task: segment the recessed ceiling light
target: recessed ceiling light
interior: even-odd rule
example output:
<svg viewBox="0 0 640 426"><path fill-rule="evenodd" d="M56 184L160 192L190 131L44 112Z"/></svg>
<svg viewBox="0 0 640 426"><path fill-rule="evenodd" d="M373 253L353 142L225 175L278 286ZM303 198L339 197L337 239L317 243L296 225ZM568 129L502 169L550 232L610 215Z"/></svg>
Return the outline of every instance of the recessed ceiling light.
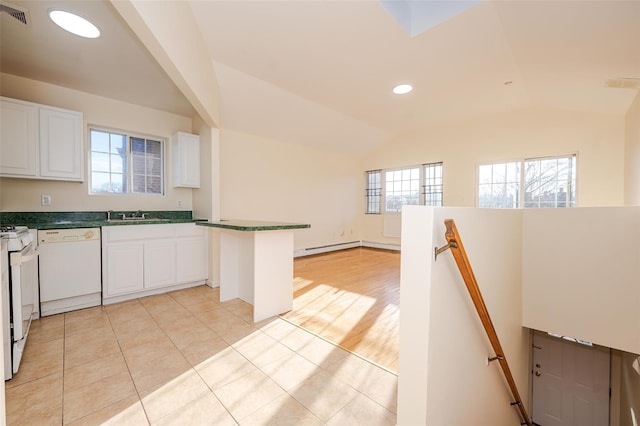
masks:
<svg viewBox="0 0 640 426"><path fill-rule="evenodd" d="M84 18L70 12L61 10L50 10L49 15L53 22L65 30L79 36L87 38L96 38L100 36L100 31L96 26Z"/></svg>
<svg viewBox="0 0 640 426"><path fill-rule="evenodd" d="M395 86L393 89L393 93L398 94L405 94L411 92L413 89L412 85L408 84L402 84Z"/></svg>

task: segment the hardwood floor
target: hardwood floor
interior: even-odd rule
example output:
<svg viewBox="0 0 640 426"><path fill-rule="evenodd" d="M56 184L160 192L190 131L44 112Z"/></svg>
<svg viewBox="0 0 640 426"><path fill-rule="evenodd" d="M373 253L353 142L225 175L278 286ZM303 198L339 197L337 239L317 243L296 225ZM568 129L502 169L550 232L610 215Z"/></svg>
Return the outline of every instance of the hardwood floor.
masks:
<svg viewBox="0 0 640 426"><path fill-rule="evenodd" d="M286 319L344 348L370 360L377 364L394 372L398 371L400 256L400 252L363 248L356 248L324 254L298 258L294 262L294 295L293 310L281 316Z"/></svg>

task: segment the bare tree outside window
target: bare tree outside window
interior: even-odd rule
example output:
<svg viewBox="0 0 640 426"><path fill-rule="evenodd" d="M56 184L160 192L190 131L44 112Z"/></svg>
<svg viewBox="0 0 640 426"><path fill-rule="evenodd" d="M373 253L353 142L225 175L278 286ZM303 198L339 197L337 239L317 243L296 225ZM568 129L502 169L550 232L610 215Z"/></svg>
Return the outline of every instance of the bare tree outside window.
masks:
<svg viewBox="0 0 640 426"><path fill-rule="evenodd" d="M519 206L520 190L520 181L521 177L520 172L521 167L519 162L509 162L507 163L501 163L482 165L479 168L478 203L478 207L485 208L515 208Z"/></svg>
<svg viewBox="0 0 640 426"><path fill-rule="evenodd" d="M554 157L532 158L521 161L480 165L478 171L478 207L485 208L554 208L575 207L576 201L576 155Z"/></svg>
<svg viewBox="0 0 640 426"><path fill-rule="evenodd" d="M575 207L575 183L576 177L575 168L576 156L569 156L567 157L543 158L526 160L524 164L524 207L539 208L550 208Z"/></svg>

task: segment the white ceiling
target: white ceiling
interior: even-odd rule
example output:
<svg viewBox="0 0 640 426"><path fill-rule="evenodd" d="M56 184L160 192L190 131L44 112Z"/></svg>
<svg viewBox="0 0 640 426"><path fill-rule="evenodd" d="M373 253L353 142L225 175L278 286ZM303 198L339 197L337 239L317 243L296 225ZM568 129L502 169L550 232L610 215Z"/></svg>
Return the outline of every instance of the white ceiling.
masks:
<svg viewBox="0 0 640 426"><path fill-rule="evenodd" d="M531 106L625 114L638 90L605 88L607 78L640 78L640 0L623 1L527 0L485 1L451 19L411 38L377 1L303 1L238 1L190 0L190 5L214 64L220 89L220 126L289 142L306 144L360 155L399 135L423 130L431 126ZM100 1L10 1L29 10L33 24L27 29L2 16L1 71L191 116L195 112L107 2ZM55 28L46 16L47 9L59 4L88 16L103 30L103 37L91 41L80 39ZM406 96L392 95L392 85L409 81L416 89Z"/></svg>

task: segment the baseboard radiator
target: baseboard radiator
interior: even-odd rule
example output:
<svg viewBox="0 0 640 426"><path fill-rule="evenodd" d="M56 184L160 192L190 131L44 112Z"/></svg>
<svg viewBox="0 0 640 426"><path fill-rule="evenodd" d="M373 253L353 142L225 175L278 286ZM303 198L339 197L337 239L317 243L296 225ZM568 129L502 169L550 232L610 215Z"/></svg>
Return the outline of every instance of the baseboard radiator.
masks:
<svg viewBox="0 0 640 426"><path fill-rule="evenodd" d="M363 247L382 249L389 250L400 251L400 244L385 243L366 241L352 241L350 242L338 243L309 248L298 249L294 251L294 257L300 257L348 249L352 248Z"/></svg>

